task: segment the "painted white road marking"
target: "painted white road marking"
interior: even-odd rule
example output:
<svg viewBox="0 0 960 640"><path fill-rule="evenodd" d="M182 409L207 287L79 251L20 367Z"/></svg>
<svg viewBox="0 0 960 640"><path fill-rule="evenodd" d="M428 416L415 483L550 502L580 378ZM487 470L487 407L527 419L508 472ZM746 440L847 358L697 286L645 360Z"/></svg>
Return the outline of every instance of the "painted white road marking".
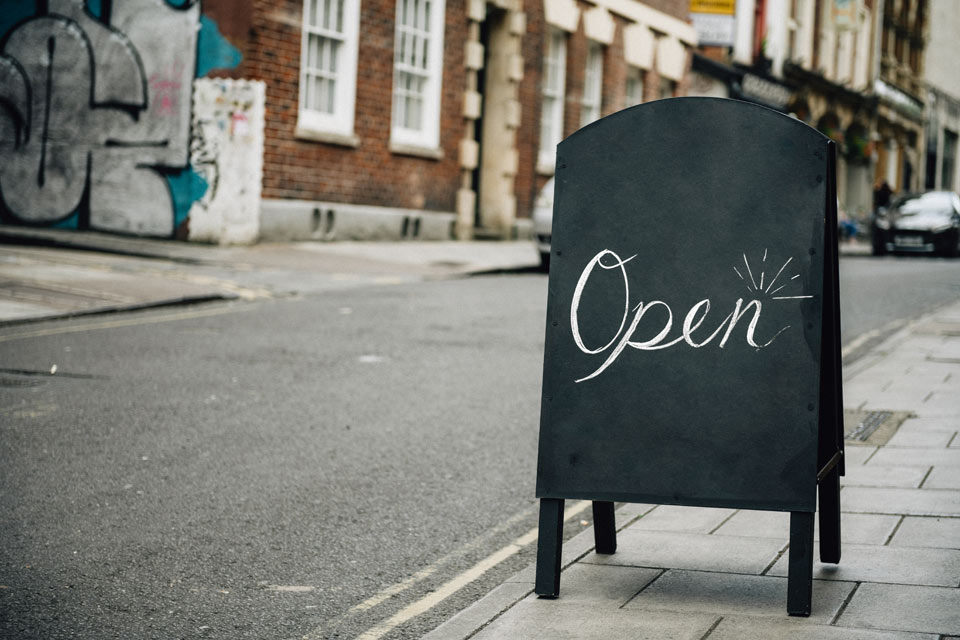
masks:
<svg viewBox="0 0 960 640"><path fill-rule="evenodd" d="M402 609L385 621L358 636L356 640L378 640L400 625L428 611L450 596L477 579L490 569L501 563L522 550L526 546L538 539L538 529L534 528L504 547L496 551L419 600ZM593 503L590 501L579 501L564 511L564 522L577 516Z"/></svg>
<svg viewBox="0 0 960 640"><path fill-rule="evenodd" d="M86 323L82 325L54 327L0 336L0 342L54 335L130 326L143 325L219 315L250 310L256 307L256 305L232 305L228 307L181 312L173 314L157 315L146 317L127 318L120 320L103 321L94 323Z"/></svg>

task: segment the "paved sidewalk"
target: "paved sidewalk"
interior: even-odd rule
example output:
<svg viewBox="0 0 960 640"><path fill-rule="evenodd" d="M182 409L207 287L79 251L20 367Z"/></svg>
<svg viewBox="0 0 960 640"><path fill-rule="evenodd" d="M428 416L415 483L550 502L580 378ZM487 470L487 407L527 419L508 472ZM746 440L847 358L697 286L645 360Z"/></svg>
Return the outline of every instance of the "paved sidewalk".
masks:
<svg viewBox="0 0 960 640"><path fill-rule="evenodd" d="M0 326L94 313L104 313L226 299L252 299L314 294L352 287L464 276L477 273L537 269L540 256L531 241L426 242L422 241L377 242L296 242L227 247L99 233L0 225ZM870 255L869 244L844 242L839 249L843 256Z"/></svg>
<svg viewBox="0 0 960 640"><path fill-rule="evenodd" d="M262 244L246 247L221 247L96 233L0 226L0 325L92 313L100 313L221 299L251 299L313 294L352 287L454 277L485 272L536 268L540 258L532 242L309 242Z"/></svg>
<svg viewBox="0 0 960 640"><path fill-rule="evenodd" d="M815 565L811 617L794 619L786 614L788 517L787 513L629 504L617 510L618 552L610 557L593 553L593 530L589 528L565 544L560 598L542 601L532 594L535 566L527 568L425 637L429 640L570 638L579 640L624 638L735 640L792 638L810 640L938 640L960 636L960 331L960 302L910 324L845 371L844 400L852 415L882 417L910 416L896 430L880 425L871 435L862 427L856 431L864 440L846 440L846 475L842 480L842 559L839 565Z"/></svg>

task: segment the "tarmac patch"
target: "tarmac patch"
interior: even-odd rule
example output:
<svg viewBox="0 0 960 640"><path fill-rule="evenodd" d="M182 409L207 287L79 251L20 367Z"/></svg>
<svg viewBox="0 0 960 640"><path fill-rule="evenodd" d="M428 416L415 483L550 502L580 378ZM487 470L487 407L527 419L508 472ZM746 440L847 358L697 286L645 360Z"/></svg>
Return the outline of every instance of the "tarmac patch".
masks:
<svg viewBox="0 0 960 640"><path fill-rule="evenodd" d="M913 416L912 412L887 410L864 411L845 409L843 413L844 425L844 438L847 443L853 445L876 446L885 445L896 432L904 421Z"/></svg>

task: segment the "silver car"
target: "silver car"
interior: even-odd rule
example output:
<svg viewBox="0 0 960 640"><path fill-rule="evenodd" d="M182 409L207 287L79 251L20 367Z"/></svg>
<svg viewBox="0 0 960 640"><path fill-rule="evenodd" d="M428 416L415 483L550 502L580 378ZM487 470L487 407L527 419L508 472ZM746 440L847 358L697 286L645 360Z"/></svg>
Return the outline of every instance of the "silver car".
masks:
<svg viewBox="0 0 960 640"><path fill-rule="evenodd" d="M541 268L545 271L549 270L551 248L552 220L554 197L554 178L551 177L541 190L536 200L533 213L533 222L536 245L541 257Z"/></svg>

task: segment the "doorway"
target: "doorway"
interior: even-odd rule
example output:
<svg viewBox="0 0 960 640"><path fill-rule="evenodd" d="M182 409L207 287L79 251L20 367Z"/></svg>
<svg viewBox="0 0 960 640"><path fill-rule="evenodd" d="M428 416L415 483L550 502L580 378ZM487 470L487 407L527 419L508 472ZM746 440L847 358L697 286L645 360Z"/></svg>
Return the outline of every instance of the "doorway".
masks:
<svg viewBox="0 0 960 640"><path fill-rule="evenodd" d="M480 40L484 50L484 64L477 74L477 91L482 95L482 109L480 118L475 123L474 138L479 148L477 167L472 171L471 186L477 196L474 219L476 236L505 237L511 233L515 214L514 190L515 164L515 130L510 121L511 103L516 101L517 83L511 76L511 60L519 51L519 39L509 32L509 11L492 4L486 4L486 18L480 25Z"/></svg>

